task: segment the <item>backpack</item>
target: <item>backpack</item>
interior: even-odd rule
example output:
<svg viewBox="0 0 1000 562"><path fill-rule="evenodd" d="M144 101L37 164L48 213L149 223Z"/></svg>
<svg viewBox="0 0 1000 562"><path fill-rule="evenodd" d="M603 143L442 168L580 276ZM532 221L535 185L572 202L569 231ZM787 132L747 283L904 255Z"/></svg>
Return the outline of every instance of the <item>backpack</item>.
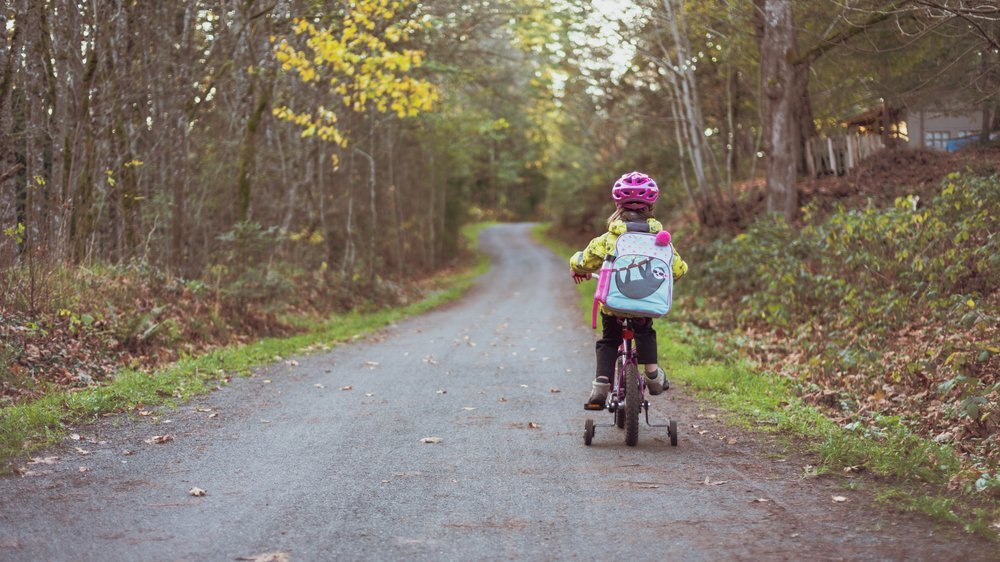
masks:
<svg viewBox="0 0 1000 562"><path fill-rule="evenodd" d="M615 251L607 256L599 274L591 322L595 328L599 304L603 304L607 313L641 317L658 318L666 315L671 308L673 283L672 264L674 255L669 233L665 231L655 234L649 233L649 226L645 223L628 223L626 232L619 236L615 245Z"/></svg>

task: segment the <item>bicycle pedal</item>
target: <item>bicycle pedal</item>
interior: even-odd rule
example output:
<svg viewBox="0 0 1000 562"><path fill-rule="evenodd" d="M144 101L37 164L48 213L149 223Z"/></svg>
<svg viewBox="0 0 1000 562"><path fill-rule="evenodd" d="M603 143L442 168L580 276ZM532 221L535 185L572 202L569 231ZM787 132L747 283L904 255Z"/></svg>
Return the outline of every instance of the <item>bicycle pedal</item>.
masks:
<svg viewBox="0 0 1000 562"><path fill-rule="evenodd" d="M604 409L604 405L600 404L585 403L584 405L584 409L590 411L599 411Z"/></svg>

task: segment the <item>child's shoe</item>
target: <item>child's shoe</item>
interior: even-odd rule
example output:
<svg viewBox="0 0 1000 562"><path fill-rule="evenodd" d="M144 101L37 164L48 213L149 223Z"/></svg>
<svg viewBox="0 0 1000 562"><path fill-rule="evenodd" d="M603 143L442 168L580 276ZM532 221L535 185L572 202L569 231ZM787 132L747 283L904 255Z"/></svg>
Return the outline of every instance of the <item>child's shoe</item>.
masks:
<svg viewBox="0 0 1000 562"><path fill-rule="evenodd" d="M592 384L592 390L587 404L596 404L603 407L607 400L608 393L610 389L610 383L608 378L600 375Z"/></svg>
<svg viewBox="0 0 1000 562"><path fill-rule="evenodd" d="M653 372L646 372L645 375L647 389L651 395L657 395L669 389L669 383L665 377L665 374L662 368L657 368L657 370Z"/></svg>

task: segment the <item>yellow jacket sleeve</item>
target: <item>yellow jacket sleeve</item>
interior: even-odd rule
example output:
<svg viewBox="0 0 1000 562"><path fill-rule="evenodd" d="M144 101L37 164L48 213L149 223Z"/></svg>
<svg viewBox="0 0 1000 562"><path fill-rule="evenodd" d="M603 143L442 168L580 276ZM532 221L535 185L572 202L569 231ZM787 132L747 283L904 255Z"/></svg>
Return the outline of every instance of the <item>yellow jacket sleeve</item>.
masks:
<svg viewBox="0 0 1000 562"><path fill-rule="evenodd" d="M683 259L678 252L674 248L674 256L672 264L672 272L674 280L681 278L688 270L688 265Z"/></svg>
<svg viewBox="0 0 1000 562"><path fill-rule="evenodd" d="M614 240L609 240L611 233L606 233L591 240L587 247L582 251L576 252L570 259L570 266L573 271L577 273L590 273L599 270L606 256L614 250Z"/></svg>

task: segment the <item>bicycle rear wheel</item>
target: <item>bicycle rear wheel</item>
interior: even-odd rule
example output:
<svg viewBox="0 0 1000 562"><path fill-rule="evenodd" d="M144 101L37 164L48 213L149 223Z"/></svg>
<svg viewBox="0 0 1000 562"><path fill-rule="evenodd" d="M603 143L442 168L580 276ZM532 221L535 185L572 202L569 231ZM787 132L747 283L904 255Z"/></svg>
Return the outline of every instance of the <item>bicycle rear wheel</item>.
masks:
<svg viewBox="0 0 1000 562"><path fill-rule="evenodd" d="M625 441L627 446L634 446L638 443L639 420L642 399L639 388L638 370L635 364L627 364L625 370L626 397L625 399L624 418L626 437Z"/></svg>

